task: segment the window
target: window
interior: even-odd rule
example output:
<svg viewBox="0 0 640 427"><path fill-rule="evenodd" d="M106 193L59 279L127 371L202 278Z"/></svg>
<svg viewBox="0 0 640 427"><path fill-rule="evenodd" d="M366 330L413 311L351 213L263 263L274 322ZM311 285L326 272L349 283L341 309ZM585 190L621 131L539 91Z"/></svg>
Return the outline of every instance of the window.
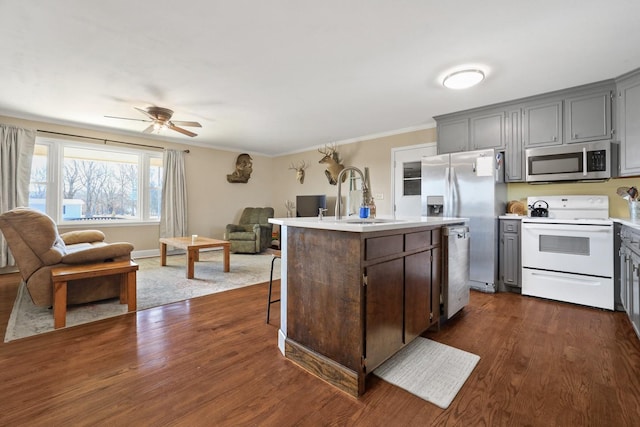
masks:
<svg viewBox="0 0 640 427"><path fill-rule="evenodd" d="M421 161L415 161L413 162L407 162L403 163L403 195L406 196L421 195Z"/></svg>
<svg viewBox="0 0 640 427"><path fill-rule="evenodd" d="M29 200L29 206L44 212L51 216L58 223L74 223L87 221L120 222L159 221L163 171L162 154L157 152L80 143L56 139L37 137L32 166Z"/></svg>

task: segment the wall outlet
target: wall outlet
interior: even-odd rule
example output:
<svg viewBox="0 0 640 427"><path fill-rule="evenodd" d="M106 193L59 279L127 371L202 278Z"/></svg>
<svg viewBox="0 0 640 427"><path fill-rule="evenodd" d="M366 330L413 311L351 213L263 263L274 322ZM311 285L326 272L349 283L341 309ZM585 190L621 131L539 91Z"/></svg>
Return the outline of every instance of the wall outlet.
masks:
<svg viewBox="0 0 640 427"><path fill-rule="evenodd" d="M384 194L382 193L375 193L374 195L374 199L381 200L385 199L384 198Z"/></svg>

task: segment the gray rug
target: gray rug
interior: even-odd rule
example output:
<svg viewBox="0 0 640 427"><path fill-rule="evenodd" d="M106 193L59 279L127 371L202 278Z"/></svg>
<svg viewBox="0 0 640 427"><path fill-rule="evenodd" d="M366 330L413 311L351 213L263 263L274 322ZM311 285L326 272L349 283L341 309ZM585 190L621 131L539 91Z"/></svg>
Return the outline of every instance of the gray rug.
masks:
<svg viewBox="0 0 640 427"><path fill-rule="evenodd" d="M376 376L444 409L449 406L481 358L474 354L451 347L422 337L418 337L373 372Z"/></svg>
<svg viewBox="0 0 640 427"><path fill-rule="evenodd" d="M195 263L195 279L186 279L186 255L167 256L167 266L160 267L159 257L140 259L136 260L140 267L137 276L137 311L201 296L260 283L267 282L269 278L272 255L259 255L231 254L230 263L230 272L223 273L222 251L208 251L200 253L200 262ZM21 283L6 330L5 342L46 332L53 331L53 314L51 309L34 306L23 283ZM69 327L126 313L128 306L115 299L68 307L65 327ZM274 278L280 279L279 263L275 263Z"/></svg>

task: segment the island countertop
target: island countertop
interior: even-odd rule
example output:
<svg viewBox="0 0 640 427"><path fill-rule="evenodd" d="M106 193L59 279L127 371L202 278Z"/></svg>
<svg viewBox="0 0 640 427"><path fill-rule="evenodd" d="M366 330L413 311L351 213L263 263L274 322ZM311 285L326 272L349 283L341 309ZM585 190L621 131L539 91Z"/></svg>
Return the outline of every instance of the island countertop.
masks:
<svg viewBox="0 0 640 427"><path fill-rule="evenodd" d="M367 232L392 230L417 227L422 226L439 226L451 224L457 224L469 221L469 218L449 217L404 217L400 218L386 217L380 217L363 219L356 217L346 217L337 221L334 216L326 216L321 220L316 217L274 218L269 219L269 223L285 226L304 228L320 229L351 232Z"/></svg>

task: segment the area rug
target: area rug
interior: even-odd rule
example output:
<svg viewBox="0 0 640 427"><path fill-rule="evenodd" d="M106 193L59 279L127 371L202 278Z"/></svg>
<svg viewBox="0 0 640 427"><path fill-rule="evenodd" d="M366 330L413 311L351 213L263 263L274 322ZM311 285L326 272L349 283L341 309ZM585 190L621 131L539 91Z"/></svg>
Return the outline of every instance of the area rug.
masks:
<svg viewBox="0 0 640 427"><path fill-rule="evenodd" d="M223 251L207 251L200 254L200 262L195 262L195 279L186 279L186 255L167 256L167 265L161 268L159 257L138 259L139 269L137 276L137 311L141 310L219 292L269 281L272 256L267 254L260 255L230 254L230 272L223 272ZM53 331L53 314L51 309L44 307L37 307L32 303L25 286L21 283L7 327L4 342ZM65 327L69 327L126 313L128 305L119 303L117 299L68 307ZM280 279L280 270L277 263L274 272L274 279Z"/></svg>
<svg viewBox="0 0 640 427"><path fill-rule="evenodd" d="M418 337L375 370L374 375L444 409L449 406L481 358L477 355L461 350L424 338Z"/></svg>

